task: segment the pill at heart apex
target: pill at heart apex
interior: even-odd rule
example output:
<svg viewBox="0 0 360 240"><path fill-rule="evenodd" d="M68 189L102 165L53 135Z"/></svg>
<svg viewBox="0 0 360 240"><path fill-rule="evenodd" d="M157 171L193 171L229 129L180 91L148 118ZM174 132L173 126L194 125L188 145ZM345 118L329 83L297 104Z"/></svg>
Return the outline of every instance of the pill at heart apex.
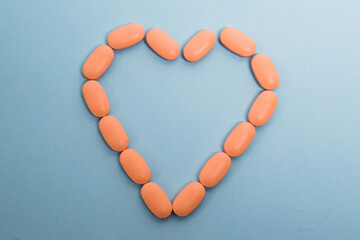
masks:
<svg viewBox="0 0 360 240"><path fill-rule="evenodd" d="M199 182L192 182L182 189L172 203L160 186L153 182L149 182L151 178L151 171L145 159L135 149L128 149L129 139L124 128L114 116L108 115L110 111L110 104L104 89L97 80L103 75L112 63L114 56L114 50L121 50L137 44L145 38L147 44L154 52L165 60L172 61L179 57L181 50L177 42L166 32L158 28L150 29L146 34L144 29L139 23L132 23L113 30L107 37L108 45L102 45L96 48L88 57L83 66L83 74L88 80L83 86L83 94L86 104L93 115L100 118L99 129L105 141L111 149L117 152L121 152L119 160L124 171L133 182L142 186L141 191L141 197L148 208L157 218L167 218L173 211L177 216L185 217L195 210L204 198L206 192L205 188L214 187L224 178L231 166L231 157L238 157L248 148L255 136L256 132L255 128L265 125L274 113L278 102L278 97L272 90L278 86L280 81L278 73L272 60L266 55L262 53L256 54L251 60L251 68L258 83L265 91L261 92L252 105L248 114L248 122L241 122L229 134L224 144L223 151L215 153L204 165L199 175ZM241 57L250 57L255 54L256 46L254 40L244 33L234 28L229 27L222 30L219 38L222 45L231 52ZM183 58L189 62L197 62L204 58L216 44L217 36L213 31L206 29L195 34L183 48Z"/></svg>

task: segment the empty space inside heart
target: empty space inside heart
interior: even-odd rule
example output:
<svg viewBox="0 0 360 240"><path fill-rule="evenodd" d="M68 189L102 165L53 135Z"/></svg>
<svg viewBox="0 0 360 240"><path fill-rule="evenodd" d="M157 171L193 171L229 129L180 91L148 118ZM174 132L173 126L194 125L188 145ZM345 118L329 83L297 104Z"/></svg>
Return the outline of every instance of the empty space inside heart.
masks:
<svg viewBox="0 0 360 240"><path fill-rule="evenodd" d="M252 102L260 91L258 84L252 75L249 64L250 58L240 58L216 45L211 53L198 63L188 63L182 57L172 62L166 61L157 56L146 47L144 42L133 47L116 52L112 65L104 75L98 80L104 88L110 101L111 107L110 114L116 117L124 127L129 137L129 147L137 150L147 162L152 172L152 181L157 182L165 191L172 200L185 184L196 179L203 164L216 152L221 151L227 134L240 122L247 120L247 113Z"/></svg>

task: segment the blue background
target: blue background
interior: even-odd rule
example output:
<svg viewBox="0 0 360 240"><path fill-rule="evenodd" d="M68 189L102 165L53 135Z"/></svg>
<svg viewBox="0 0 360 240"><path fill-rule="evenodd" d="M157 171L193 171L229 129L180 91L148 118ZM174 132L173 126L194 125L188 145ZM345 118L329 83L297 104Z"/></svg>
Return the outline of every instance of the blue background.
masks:
<svg viewBox="0 0 360 240"><path fill-rule="evenodd" d="M101 1L97 0L77 1L49 1L1 0L0 5L0 203L0 239L56 240L61 239L350 239L360 239L360 143L359 120L360 90L359 45L360 1L354 1L226 1ZM109 32L119 26L137 21L147 30L157 27L166 31L183 47L192 36L202 29L208 28L219 34L224 27L232 26L241 30L253 38L257 44L257 52L267 53L276 65L282 82L276 91L280 103L271 120L263 127L259 128L252 144L242 156L234 159L227 175L215 188L207 190L204 201L188 218L180 218L173 215L164 220L157 219L147 210L139 194L140 187L129 180L119 164L118 154L108 148L99 133L98 120L89 113L82 97L81 88L85 80L81 73L82 64L93 49L104 43ZM185 62L181 57L169 63L156 55L142 42L136 46L117 52L111 67L99 80L107 92L111 105L111 114L117 117L126 129L130 139L130 147L136 149L147 161L152 171L152 180L162 187L171 200L188 182L196 180L202 166L212 154L221 150L226 136L239 122L244 121L251 104L261 89L253 77L249 65L249 59L243 59L227 51L218 43L204 59L194 64Z"/></svg>

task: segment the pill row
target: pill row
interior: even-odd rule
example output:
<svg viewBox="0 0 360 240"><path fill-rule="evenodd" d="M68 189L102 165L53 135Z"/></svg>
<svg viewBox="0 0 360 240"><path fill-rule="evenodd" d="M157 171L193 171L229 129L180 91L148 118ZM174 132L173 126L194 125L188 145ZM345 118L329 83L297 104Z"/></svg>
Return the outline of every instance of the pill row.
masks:
<svg viewBox="0 0 360 240"><path fill-rule="evenodd" d="M218 152L209 159L202 169L199 175L199 182L193 182L187 185L177 196L172 205L166 194L156 183L150 182L151 172L146 162L138 152L133 149L128 149L129 139L124 129L118 120L109 114L110 106L106 93L97 80L107 69L111 65L114 55L113 49L124 49L141 41L146 34L141 24L133 23L119 28L110 33L108 37L108 42L111 47L104 45L97 48L88 58L83 67L83 74L89 80L83 86L83 94L86 104L93 115L100 118L99 129L104 139L112 150L120 152L120 163L129 178L136 183L142 185L141 195L146 205L154 215L160 218L166 218L173 212L179 216L188 216L200 203L205 195L205 187L212 187L219 183L228 171L231 165L231 157L238 157L245 151L252 141L255 135L255 127L263 126L271 117L276 107L278 99L275 93L267 90L276 88L279 83L279 77L274 65L268 56L264 54L258 54L253 57L251 64L254 74L262 87L266 90L261 93L254 102L248 114L248 122L242 122L234 128L227 138L224 145L224 152ZM225 47L239 56L248 57L254 54L256 46L253 40L243 33L233 28L226 28L221 33L220 40ZM168 60L175 60L180 53L180 49L176 42L166 33L159 29L151 29L146 36L147 44L158 54ZM216 36L211 30L203 30L192 38L184 49L184 57L190 62L196 62L205 56L216 43Z"/></svg>
<svg viewBox="0 0 360 240"><path fill-rule="evenodd" d="M145 36L145 30L140 24L134 23L117 28L108 35L108 45L102 45L95 49L86 61L83 67L83 73L86 78L92 80L98 79L106 71L113 61L114 55L113 49L117 50L126 48L134 45L140 42ZM251 68L259 84L263 89L272 90L278 86L280 81L278 73L272 61L267 55L261 53L255 55L251 61ZM169 35L161 29L155 28L148 31L146 35L146 42L155 53L167 60L175 60L180 54L180 48L176 41ZM254 41L244 33L236 29L228 27L224 29L220 35L220 40L223 45L232 52L243 57L250 57L255 53L256 45ZM205 57L214 46L216 42L216 34L210 30L202 30L193 37L186 45L183 52L184 58L190 62L196 62Z"/></svg>

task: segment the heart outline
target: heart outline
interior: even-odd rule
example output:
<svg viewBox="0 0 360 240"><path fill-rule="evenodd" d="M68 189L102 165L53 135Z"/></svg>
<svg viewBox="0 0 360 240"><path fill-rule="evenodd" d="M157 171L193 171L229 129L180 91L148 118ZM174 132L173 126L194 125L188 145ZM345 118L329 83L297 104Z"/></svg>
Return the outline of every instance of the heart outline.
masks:
<svg viewBox="0 0 360 240"><path fill-rule="evenodd" d="M195 208L190 211L191 212L185 215L186 216L192 212L198 205L202 200L204 196L202 196L202 197L199 202L195 207ZM108 67L106 67L105 71L102 73L101 74L98 78L94 79L96 80L104 73L111 64L111 63L113 59L114 58L112 58L110 63ZM177 196L174 201L172 205L172 209L174 204L174 203L179 195L181 194L184 189L177 195ZM144 198L142 199L146 202L145 203L154 215L156 216L154 212L152 211L147 203L144 199ZM123 166L123 170L127 173L128 177L133 180L129 175L124 168L125 167L121 164ZM126 151L127 147L126 145L126 148L123 150L117 152L121 152ZM144 186L148 183L150 182L148 181L145 183L144 184L142 188L142 190ZM205 195L205 188L206 187L202 186L204 189L204 193L203 195ZM237 53L235 53L228 48L228 50L234 53L235 54ZM104 137L106 142L109 144L106 138ZM151 47L150 48L151 50L156 53ZM256 79L254 72L253 71L253 75ZM220 45L223 45L226 49L227 47L222 44ZM105 117L111 115L108 115L108 112ZM174 214L175 212L173 208L172 211L174 211ZM139 42L135 42L137 43L133 44L134 45ZM147 42L146 44L148 46L149 46ZM114 51L114 49L110 49L113 51ZM220 177L222 178L218 181L220 181L223 177ZM101 132L103 135L104 136L103 132ZM204 55L207 55L208 51L207 53ZM246 58L252 57L250 56ZM252 140L253 139L251 139L250 144ZM245 148L246 149L248 146L245 147ZM121 159L121 155L120 153L120 157ZM266 91L261 92L263 93ZM203 185L205 184L200 183ZM210 48L209 52L211 50ZM205 167L204 165L203 169ZM106 45L101 45L104 46ZM86 78L85 74L84 75ZM270 117L272 114L271 112L271 114ZM225 173L226 174L227 170ZM176 214L179 215L181 214ZM91 80L90 78L89 80ZM115 151L117 151L116 149ZM157 217L159 217L158 215ZM85 67L85 64L84 65ZM275 108L274 109L275 111Z"/></svg>

